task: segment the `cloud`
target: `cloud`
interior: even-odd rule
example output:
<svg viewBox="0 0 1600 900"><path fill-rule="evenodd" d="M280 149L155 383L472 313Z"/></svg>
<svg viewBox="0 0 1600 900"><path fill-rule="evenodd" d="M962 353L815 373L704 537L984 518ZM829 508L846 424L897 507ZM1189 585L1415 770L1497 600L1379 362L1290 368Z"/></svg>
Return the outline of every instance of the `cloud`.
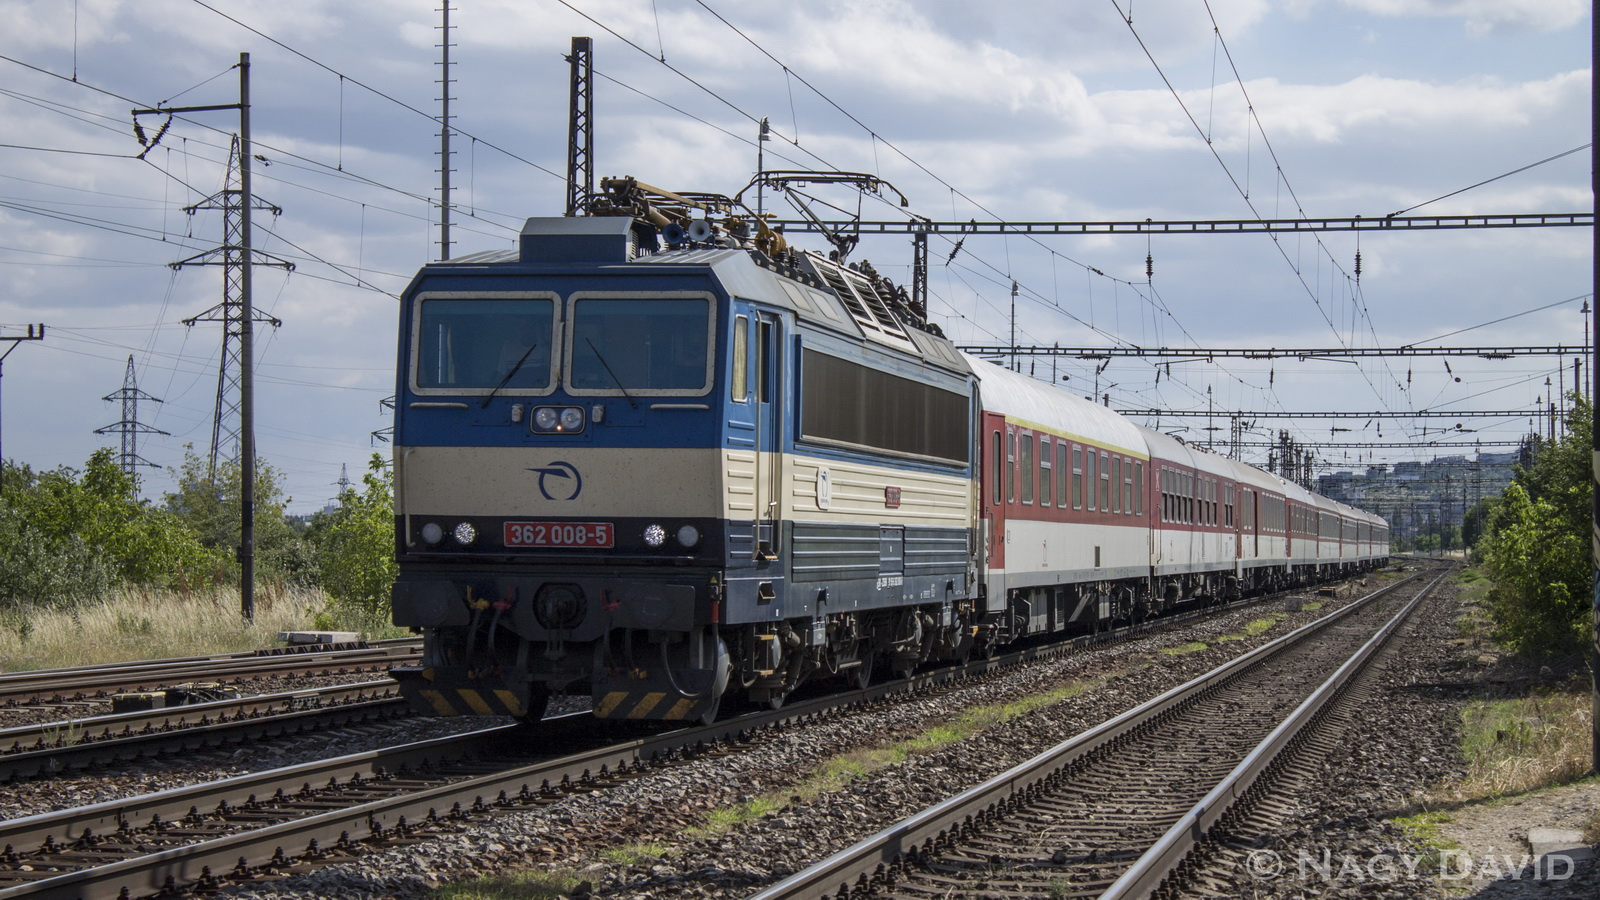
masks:
<svg viewBox="0 0 1600 900"><path fill-rule="evenodd" d="M1342 4L1367 13L1390 18L1411 17L1430 17L1460 19L1469 34L1480 37L1499 33L1528 31L1551 32L1571 27L1582 20L1590 11L1591 4L1578 0L1336 0Z"/></svg>

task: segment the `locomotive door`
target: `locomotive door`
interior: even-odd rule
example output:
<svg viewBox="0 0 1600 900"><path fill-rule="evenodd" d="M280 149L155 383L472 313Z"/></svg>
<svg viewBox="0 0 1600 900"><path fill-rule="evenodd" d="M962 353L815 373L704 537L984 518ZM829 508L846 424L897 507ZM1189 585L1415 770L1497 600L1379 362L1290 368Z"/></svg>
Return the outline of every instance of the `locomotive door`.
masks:
<svg viewBox="0 0 1600 900"><path fill-rule="evenodd" d="M781 534L781 472L784 441L782 431L782 358L781 322L775 315L758 313L756 321L756 430L757 434L754 521L756 541L756 560L776 560Z"/></svg>

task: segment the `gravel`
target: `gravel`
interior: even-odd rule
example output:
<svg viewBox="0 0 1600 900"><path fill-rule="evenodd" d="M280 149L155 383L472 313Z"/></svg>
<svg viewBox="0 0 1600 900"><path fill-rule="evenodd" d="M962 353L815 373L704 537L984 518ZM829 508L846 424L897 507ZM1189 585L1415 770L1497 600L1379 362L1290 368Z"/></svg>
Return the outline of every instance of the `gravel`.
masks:
<svg viewBox="0 0 1600 900"><path fill-rule="evenodd" d="M532 870L589 883L595 895L618 898L741 897L999 772L1345 602L1323 598L1323 610L1292 612L1265 634L1218 643L1217 637L1241 634L1245 624L1278 609L1276 605L1233 611L1181 628L1022 667L953 689L861 710L834 719L762 737L754 745L651 772L611 790L572 795L540 810L500 815L400 848L379 848L355 860L278 881L229 888L236 897L425 897L435 884L512 870ZM859 758L920 734L972 707L1002 705L1074 681L1088 685L1086 692L914 758L914 763L887 765L831 791L802 793L802 778L826 761L849 753ZM724 830L706 827L710 816L765 797L781 797L780 803ZM1196 641L1214 644L1196 653L1160 653Z"/></svg>

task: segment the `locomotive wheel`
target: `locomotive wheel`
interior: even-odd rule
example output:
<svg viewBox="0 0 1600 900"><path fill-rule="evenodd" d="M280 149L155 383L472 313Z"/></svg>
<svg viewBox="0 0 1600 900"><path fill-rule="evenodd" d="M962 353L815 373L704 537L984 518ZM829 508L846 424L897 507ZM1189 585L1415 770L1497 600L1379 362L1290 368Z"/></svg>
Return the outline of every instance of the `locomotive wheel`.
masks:
<svg viewBox="0 0 1600 900"><path fill-rule="evenodd" d="M520 716L516 717L519 724L534 726L538 725L542 720L548 707L550 696L548 689L535 688L531 691L528 700L528 706L525 712Z"/></svg>
<svg viewBox="0 0 1600 900"><path fill-rule="evenodd" d="M875 659L875 655L869 653L862 658L860 663L850 675L850 683L855 689L863 690L871 685Z"/></svg>

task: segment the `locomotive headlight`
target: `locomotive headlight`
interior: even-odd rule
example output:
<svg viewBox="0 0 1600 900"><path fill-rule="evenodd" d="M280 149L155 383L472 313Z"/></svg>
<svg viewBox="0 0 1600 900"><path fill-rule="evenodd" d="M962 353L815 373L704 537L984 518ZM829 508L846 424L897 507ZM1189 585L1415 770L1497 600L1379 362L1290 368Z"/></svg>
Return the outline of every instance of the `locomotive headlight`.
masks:
<svg viewBox="0 0 1600 900"><path fill-rule="evenodd" d="M476 540L477 534L477 529L469 522L461 522L455 526L452 533L456 542L464 546L470 545Z"/></svg>
<svg viewBox="0 0 1600 900"><path fill-rule="evenodd" d="M587 424L586 411L581 407L539 407L533 410L531 424L532 430L538 433L561 433L568 434L582 432Z"/></svg>
<svg viewBox="0 0 1600 900"><path fill-rule="evenodd" d="M652 523L645 528L643 534L643 538L646 544L651 547L659 547L664 544L666 537L665 529L661 525Z"/></svg>
<svg viewBox="0 0 1600 900"><path fill-rule="evenodd" d="M432 522L428 522L422 526L420 533L423 541L429 545L437 545L443 540L444 534L442 527L438 523Z"/></svg>
<svg viewBox="0 0 1600 900"><path fill-rule="evenodd" d="M683 524L677 530L676 535L676 539L679 544L686 548L693 548L700 542L700 533L697 527L691 524Z"/></svg>

